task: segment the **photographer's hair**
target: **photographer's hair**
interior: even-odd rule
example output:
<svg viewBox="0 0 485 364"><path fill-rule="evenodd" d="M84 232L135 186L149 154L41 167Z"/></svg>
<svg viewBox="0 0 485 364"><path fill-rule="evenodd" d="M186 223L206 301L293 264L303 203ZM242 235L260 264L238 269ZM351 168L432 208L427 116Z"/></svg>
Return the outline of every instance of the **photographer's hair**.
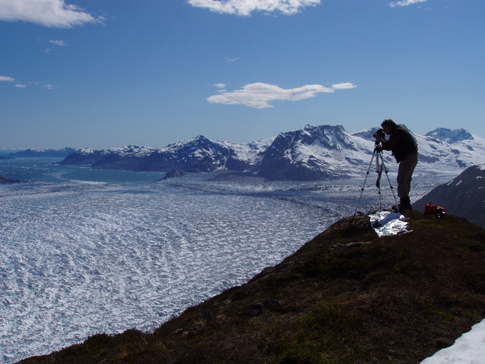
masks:
<svg viewBox="0 0 485 364"><path fill-rule="evenodd" d="M397 124L391 119L387 119L383 121L381 125L382 127L387 126L393 129L397 127Z"/></svg>

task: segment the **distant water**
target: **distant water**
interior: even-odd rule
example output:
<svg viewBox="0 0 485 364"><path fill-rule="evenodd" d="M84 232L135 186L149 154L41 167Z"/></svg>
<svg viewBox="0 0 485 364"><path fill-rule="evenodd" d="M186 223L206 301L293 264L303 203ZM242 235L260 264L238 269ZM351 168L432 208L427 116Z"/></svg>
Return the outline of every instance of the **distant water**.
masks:
<svg viewBox="0 0 485 364"><path fill-rule="evenodd" d="M166 173L152 172L140 172L92 169L87 166L67 166L59 165L60 159L50 158L17 158L15 159L0 159L0 175L4 176L13 180L26 180L57 183L78 182L124 183L140 183L156 181L164 177Z"/></svg>

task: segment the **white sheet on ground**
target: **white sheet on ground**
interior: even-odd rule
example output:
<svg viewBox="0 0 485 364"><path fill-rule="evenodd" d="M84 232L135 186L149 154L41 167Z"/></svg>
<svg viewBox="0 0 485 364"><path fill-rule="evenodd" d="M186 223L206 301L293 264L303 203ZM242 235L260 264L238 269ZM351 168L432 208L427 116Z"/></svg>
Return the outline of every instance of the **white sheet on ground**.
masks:
<svg viewBox="0 0 485 364"><path fill-rule="evenodd" d="M371 222L371 227L375 230L379 237L384 236L396 235L405 233L410 232L407 228L408 228L408 219L399 213L388 211L381 211L369 215Z"/></svg>

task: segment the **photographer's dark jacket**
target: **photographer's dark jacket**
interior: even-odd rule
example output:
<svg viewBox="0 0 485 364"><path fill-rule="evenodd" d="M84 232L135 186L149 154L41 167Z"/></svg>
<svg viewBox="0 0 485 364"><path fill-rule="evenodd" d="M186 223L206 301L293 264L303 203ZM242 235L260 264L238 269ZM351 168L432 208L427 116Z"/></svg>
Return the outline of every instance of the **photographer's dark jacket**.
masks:
<svg viewBox="0 0 485 364"><path fill-rule="evenodd" d="M385 150L390 150L395 158L398 163L406 156L412 153L417 153L418 149L416 142L409 131L405 128L401 126L396 126L391 133L389 140L382 143L382 148Z"/></svg>

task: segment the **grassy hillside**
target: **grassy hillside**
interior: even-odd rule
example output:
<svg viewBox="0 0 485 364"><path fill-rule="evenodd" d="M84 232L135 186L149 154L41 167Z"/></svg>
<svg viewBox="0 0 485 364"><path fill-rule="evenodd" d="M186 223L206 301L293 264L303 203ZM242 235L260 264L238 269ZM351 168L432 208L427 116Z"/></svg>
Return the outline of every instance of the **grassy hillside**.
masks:
<svg viewBox="0 0 485 364"><path fill-rule="evenodd" d="M164 324L151 335L134 330L112 336L101 334L91 337L85 342L45 356L26 359L21 363L185 363L360 363L418 363L438 350L452 344L454 340L485 316L485 231L461 218L449 216L440 219L414 212L409 215L412 232L398 236L378 238L372 229L366 216L345 219L335 224L278 265L264 270L245 285L235 287L195 307L189 308L179 317Z"/></svg>

